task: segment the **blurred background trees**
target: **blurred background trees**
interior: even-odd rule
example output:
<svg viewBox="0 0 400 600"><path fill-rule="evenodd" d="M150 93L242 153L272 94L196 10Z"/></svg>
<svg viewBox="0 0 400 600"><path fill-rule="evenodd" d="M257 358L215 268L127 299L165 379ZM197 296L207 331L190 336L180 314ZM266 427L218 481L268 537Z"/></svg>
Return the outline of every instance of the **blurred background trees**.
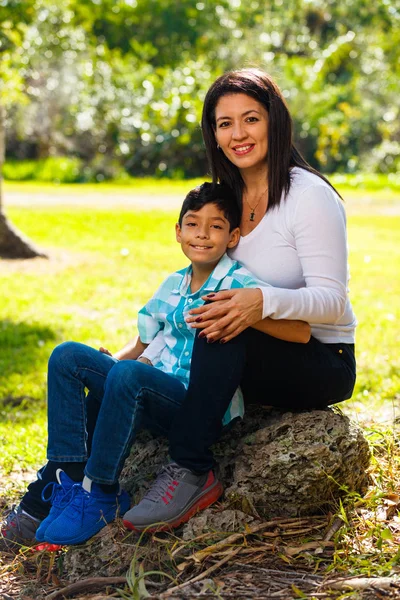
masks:
<svg viewBox="0 0 400 600"><path fill-rule="evenodd" d="M215 77L228 69L254 65L265 69L278 80L294 117L297 142L310 162L323 171L396 173L400 164L399 89L400 6L391 0L340 0L280 0L270 3L259 0L179 0L1 0L0 5L0 58L2 66L7 55L8 72L2 69L3 93L8 99L6 123L8 141L5 174L8 178L71 181L99 181L131 175L152 175L179 178L205 175L207 169L199 125L202 104L206 90Z"/></svg>
<svg viewBox="0 0 400 600"><path fill-rule="evenodd" d="M24 80L20 72L20 50L23 44L24 36L31 20L35 15L34 0L27 0L23 3L14 1L0 3L0 71L1 75L0 98L0 257L21 258L31 258L44 255L9 222L3 210L2 195L2 176L5 157L6 139L6 126L7 110L18 104L22 105L26 99L25 97Z"/></svg>

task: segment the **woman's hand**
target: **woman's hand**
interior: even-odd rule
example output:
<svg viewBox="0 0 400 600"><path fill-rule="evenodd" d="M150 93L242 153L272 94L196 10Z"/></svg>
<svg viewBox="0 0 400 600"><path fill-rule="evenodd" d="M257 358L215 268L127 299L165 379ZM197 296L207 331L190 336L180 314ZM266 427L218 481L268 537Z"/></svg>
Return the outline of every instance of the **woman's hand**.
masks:
<svg viewBox="0 0 400 600"><path fill-rule="evenodd" d="M206 301L211 301L211 303L189 311L190 317L185 320L194 328L203 329L199 336L206 337L209 343L219 340L222 344L235 337L245 329L262 319L263 299L261 290L257 288L240 288L212 293L202 298Z"/></svg>

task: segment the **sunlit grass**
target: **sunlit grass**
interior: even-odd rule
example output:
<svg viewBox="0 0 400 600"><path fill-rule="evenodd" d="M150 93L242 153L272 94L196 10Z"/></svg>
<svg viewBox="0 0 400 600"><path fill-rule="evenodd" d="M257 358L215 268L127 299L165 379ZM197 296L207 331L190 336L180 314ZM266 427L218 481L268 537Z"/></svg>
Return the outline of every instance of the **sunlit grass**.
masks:
<svg viewBox="0 0 400 600"><path fill-rule="evenodd" d="M185 194L189 190L199 185L208 178L206 176L201 178L182 180L159 179L149 178L133 178L125 180L103 182L100 184L93 183L77 184L65 184L47 183L31 181L5 181L4 184L5 191L24 192L32 191L49 193L54 192L67 195L79 193L80 195L93 194L93 193L106 195L112 192L120 193L133 192L162 195Z"/></svg>
<svg viewBox="0 0 400 600"><path fill-rule="evenodd" d="M127 178L99 183L69 184L47 183L36 181L4 181L5 191L20 192L42 192L49 193L54 192L58 195L66 195L75 194L86 195L94 193L104 195L112 193L134 193L154 195L166 195L185 194L189 190L202 183L206 179L210 180L209 175L193 179L181 180L173 180L165 178L157 179L149 177L143 177ZM346 174L337 173L329 176L330 180L343 196L350 196L357 198L368 196L371 200L379 200L383 198L387 201L398 200L400 189L400 176L395 174L370 174L366 173Z"/></svg>
<svg viewBox="0 0 400 600"><path fill-rule="evenodd" d="M56 344L69 339L81 341L97 347L102 344L115 351L136 334L136 313L167 274L187 264L174 237L175 211L141 213L128 211L76 209L70 210L55 207L34 209L9 208L8 215L17 226L50 253L51 259L20 262L1 261L0 380L0 465L5 473L27 466L38 466L44 460L46 435L45 420L46 365L52 349ZM351 266L351 296L359 322L357 338L358 380L354 397L344 407L361 422L390 421L396 416L400 395L399 323L400 269L400 249L399 244L400 216L373 216L356 214L349 217L350 262Z"/></svg>

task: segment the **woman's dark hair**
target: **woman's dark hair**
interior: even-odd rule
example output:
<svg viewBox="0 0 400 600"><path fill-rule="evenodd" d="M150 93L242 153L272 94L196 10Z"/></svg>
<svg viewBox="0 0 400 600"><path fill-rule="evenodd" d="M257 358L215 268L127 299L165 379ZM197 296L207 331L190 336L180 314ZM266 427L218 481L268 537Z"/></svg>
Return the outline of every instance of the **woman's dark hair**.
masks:
<svg viewBox="0 0 400 600"><path fill-rule="evenodd" d="M232 201L235 197L233 190L225 184L212 183L206 182L188 193L183 203L178 220L180 226L182 226L182 221L185 214L190 211L197 212L205 205L211 203L215 204L224 215L230 225L230 231L240 226L241 216L241 209L238 204Z"/></svg>
<svg viewBox="0 0 400 600"><path fill-rule="evenodd" d="M268 125L268 151L267 155L268 177L268 210L280 203L283 191L287 194L290 188L291 182L290 171L291 167L300 167L318 176L335 189L323 175L309 165L293 143L292 120L285 100L278 86L268 74L258 69L251 68L228 72L218 78L209 89L205 98L202 116L202 131L208 160L210 165L213 181L227 184L234 190L237 201L241 207L244 184L238 168L230 162L223 152L218 149L215 135L216 123L215 114L216 106L220 98L228 94L245 94L255 99L267 110L269 118Z"/></svg>

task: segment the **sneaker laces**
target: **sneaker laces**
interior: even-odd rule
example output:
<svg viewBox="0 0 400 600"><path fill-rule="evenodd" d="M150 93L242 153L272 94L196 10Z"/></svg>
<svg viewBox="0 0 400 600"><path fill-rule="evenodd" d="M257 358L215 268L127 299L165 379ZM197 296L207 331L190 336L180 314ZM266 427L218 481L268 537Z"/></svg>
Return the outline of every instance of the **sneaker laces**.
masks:
<svg viewBox="0 0 400 600"><path fill-rule="evenodd" d="M11 509L5 517L4 521L1 525L1 535L5 536L10 528L15 528L19 531L20 529L17 517L20 511L17 505L13 505Z"/></svg>
<svg viewBox="0 0 400 600"><path fill-rule="evenodd" d="M162 468L159 472L155 481L143 498L152 502L156 502L165 495L166 491L170 489L170 485L174 490L177 484L173 485L176 481L183 469L179 467L176 463L170 463Z"/></svg>
<svg viewBox="0 0 400 600"><path fill-rule="evenodd" d="M84 489L79 485L73 493L71 500L71 504L80 518L80 524L82 525L84 517L85 509L95 500L91 493Z"/></svg>
<svg viewBox="0 0 400 600"><path fill-rule="evenodd" d="M86 490L79 484L73 486L72 490L72 494L69 503L69 509L73 509L78 518L80 525L82 525L85 517L85 512L88 507L92 504L98 503L99 499L90 492ZM99 520L105 520L103 514L103 509L99 509L100 517L99 515ZM112 496L115 500L116 504L119 505L119 500L118 495L116 497Z"/></svg>
<svg viewBox="0 0 400 600"><path fill-rule="evenodd" d="M70 489L66 492L63 485L56 482L50 482L42 489L41 497L44 502L50 502L51 506L60 507L66 506L72 498L76 493L76 489L73 488L77 488L81 487L80 484L76 484L72 485ZM46 496L46 490L51 490L50 496Z"/></svg>
<svg viewBox="0 0 400 600"><path fill-rule="evenodd" d="M22 534L21 522L19 517L23 515L27 519L33 522L37 522L39 521L27 513L24 513L19 505L13 505L11 509L5 516L5 520L1 524L0 536L6 538L7 533L12 530L16 530L18 534Z"/></svg>

